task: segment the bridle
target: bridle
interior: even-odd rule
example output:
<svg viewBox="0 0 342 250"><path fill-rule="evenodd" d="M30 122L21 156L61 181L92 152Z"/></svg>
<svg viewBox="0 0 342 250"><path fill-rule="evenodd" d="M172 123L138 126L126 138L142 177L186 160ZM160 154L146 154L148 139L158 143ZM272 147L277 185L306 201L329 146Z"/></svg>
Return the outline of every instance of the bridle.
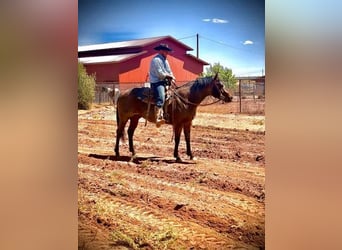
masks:
<svg viewBox="0 0 342 250"><path fill-rule="evenodd" d="M170 88L171 92L176 96L185 104L196 106L207 106L215 104L223 100L221 99L222 95L220 91L221 90L217 90L220 92L220 97L216 101L209 103L204 104L198 103L194 103L186 99L180 95L175 91L176 87L177 87L174 82L171 82L171 86L174 88Z"/></svg>
<svg viewBox="0 0 342 250"><path fill-rule="evenodd" d="M194 103L186 99L180 95L173 89L171 89L172 93L176 96L185 104L187 104L197 106L205 106L212 105L221 101L223 100L219 99L211 103L202 104Z"/></svg>

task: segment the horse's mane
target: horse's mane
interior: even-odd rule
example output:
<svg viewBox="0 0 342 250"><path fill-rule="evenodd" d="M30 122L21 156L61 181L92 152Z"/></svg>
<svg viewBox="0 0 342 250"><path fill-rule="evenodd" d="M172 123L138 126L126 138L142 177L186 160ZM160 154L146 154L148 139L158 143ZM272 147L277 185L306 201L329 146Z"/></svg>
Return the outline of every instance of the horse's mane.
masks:
<svg viewBox="0 0 342 250"><path fill-rule="evenodd" d="M206 86L212 82L212 77L210 76L206 77L203 77L195 79L197 80L191 81L181 86L177 87L177 89L182 88L190 88L190 90L195 91L201 90L206 87Z"/></svg>

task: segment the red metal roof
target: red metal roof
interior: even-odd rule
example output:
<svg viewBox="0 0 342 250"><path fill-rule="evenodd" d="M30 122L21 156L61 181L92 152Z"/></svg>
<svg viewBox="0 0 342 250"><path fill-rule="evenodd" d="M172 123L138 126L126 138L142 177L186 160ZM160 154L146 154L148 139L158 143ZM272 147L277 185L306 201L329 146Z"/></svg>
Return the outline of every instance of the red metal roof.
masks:
<svg viewBox="0 0 342 250"><path fill-rule="evenodd" d="M118 49L134 47L143 47L162 40L166 39L170 39L174 41L183 47L188 51L194 50L190 47L170 36L159 36L161 37L148 38L140 39L125 41L109 43L98 44L92 45L78 46L78 52L91 51L101 50L110 49Z"/></svg>
<svg viewBox="0 0 342 250"><path fill-rule="evenodd" d="M199 61L204 65L209 65L209 63L192 55L193 54L186 54L186 56L188 56L193 59Z"/></svg>
<svg viewBox="0 0 342 250"><path fill-rule="evenodd" d="M132 58L146 53L146 51L141 51L143 52L137 53L126 54L114 55L99 56L89 57L83 57L79 58L79 62L83 63L84 64L92 64L111 63L122 62L124 61Z"/></svg>

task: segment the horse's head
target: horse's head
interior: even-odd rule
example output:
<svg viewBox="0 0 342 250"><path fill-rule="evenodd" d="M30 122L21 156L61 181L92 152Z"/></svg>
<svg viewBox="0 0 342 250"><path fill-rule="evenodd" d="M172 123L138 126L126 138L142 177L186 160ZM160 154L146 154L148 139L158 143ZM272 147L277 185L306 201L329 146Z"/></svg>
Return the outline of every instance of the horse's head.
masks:
<svg viewBox="0 0 342 250"><path fill-rule="evenodd" d="M218 73L216 73L216 74L212 81L212 96L216 98L224 101L225 102L231 102L233 98L232 97L229 93L229 92L225 90L224 86L220 81L218 77Z"/></svg>

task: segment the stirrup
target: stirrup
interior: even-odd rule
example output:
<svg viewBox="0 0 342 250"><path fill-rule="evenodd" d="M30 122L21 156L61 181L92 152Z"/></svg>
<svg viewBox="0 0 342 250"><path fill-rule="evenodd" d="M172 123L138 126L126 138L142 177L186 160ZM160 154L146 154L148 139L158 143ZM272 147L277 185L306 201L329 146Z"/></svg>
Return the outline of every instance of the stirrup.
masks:
<svg viewBox="0 0 342 250"><path fill-rule="evenodd" d="M162 125L166 123L164 119L160 120L156 122L156 127L158 128Z"/></svg>

